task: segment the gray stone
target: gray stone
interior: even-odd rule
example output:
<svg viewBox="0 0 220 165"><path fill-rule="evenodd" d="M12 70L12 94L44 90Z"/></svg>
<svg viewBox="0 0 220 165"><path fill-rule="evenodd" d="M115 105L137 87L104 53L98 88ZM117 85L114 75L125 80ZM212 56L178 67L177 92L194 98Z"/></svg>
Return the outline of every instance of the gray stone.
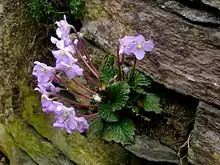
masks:
<svg viewBox="0 0 220 165"><path fill-rule="evenodd" d="M138 68L142 71L149 75L156 81L164 85L168 88L175 90L186 95L190 95L197 98L220 105L220 99L219 95L220 91L220 44L219 29L217 28L205 27L193 24L178 16L162 9L158 7L155 1L149 1L137 0L133 1L129 0L114 0L110 1L106 0L101 1L97 0L86 1L87 13L84 20L84 28L83 30L88 38L91 39L105 50L115 52L120 37L126 34L142 33L147 39L152 39L155 44L155 48L152 53L146 55L145 59L141 61L138 61Z"/></svg>
<svg viewBox="0 0 220 165"><path fill-rule="evenodd" d="M200 9L199 7L197 8L191 8L183 4L178 1L173 0L169 0L159 5L162 7L162 8L167 10L173 12L177 13L186 18L192 21L203 23L207 23L220 24L220 17L218 17L212 13L209 12L205 10Z"/></svg>
<svg viewBox="0 0 220 165"><path fill-rule="evenodd" d="M220 0L202 0L203 3L216 8L220 10Z"/></svg>
<svg viewBox="0 0 220 165"><path fill-rule="evenodd" d="M100 140L96 139L89 139L80 134L77 133L67 136L67 134L60 129L56 129L52 127L52 120L48 114L39 114L42 112L39 95L33 88L34 88L32 73L33 62L36 60L44 62L46 61L49 66L53 58L47 51L47 47L44 40L46 36L46 29L42 28L34 21L30 19L26 9L26 0L8 0L2 2L4 7L3 18L3 22L0 22L0 32L3 32L0 36L0 119L7 133L12 139L11 143L6 143L8 138L3 138L0 126L0 151L5 153L5 155L9 158L12 165L23 165L27 164L52 165L60 164L65 165L72 165L76 163L80 165L109 165L116 164L125 165L130 154L124 149L118 145L107 144ZM18 156L19 163L16 162ZM15 148L10 146L12 145L17 147ZM10 156L15 153L15 156ZM18 151L25 151L21 153Z"/></svg>
<svg viewBox="0 0 220 165"><path fill-rule="evenodd" d="M208 104L203 102L200 102L198 106L197 111L194 128L189 138L188 155L188 159L192 164L199 165L220 165L220 109L219 109Z"/></svg>
<svg viewBox="0 0 220 165"><path fill-rule="evenodd" d="M178 164L178 158L176 153L168 147L164 146L158 142L150 139L149 137L145 136L137 136L133 145L126 146L125 148L131 152L138 157L143 158L149 161L158 162L162 162L173 163Z"/></svg>

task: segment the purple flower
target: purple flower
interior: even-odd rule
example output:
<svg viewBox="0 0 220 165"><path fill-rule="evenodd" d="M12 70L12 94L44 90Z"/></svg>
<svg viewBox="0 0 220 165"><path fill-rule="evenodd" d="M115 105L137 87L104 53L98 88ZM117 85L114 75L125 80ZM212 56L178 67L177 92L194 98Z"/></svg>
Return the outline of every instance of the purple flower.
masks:
<svg viewBox="0 0 220 165"><path fill-rule="evenodd" d="M133 48L133 53L136 57L138 60L142 60L144 58L145 52L145 51L148 52L152 51L153 47L154 47L154 45L152 41L145 41L145 39L143 35L137 35L139 36L135 37L135 46Z"/></svg>
<svg viewBox="0 0 220 165"><path fill-rule="evenodd" d="M61 71L63 71L69 79L72 79L76 77L77 76L82 76L83 74L83 69L78 66L78 65L73 63L69 65L70 64L67 64L62 61L61 61L57 63L56 64L56 70Z"/></svg>
<svg viewBox="0 0 220 165"><path fill-rule="evenodd" d="M86 131L87 129L88 131L89 126L87 120L85 118L81 117L76 117L75 120L76 118L77 126L77 130L81 133Z"/></svg>
<svg viewBox="0 0 220 165"><path fill-rule="evenodd" d="M55 109L53 100L49 98L47 94L42 94L41 97L41 103L43 112L51 112L55 110L53 109Z"/></svg>
<svg viewBox="0 0 220 165"><path fill-rule="evenodd" d="M33 73L32 74L37 77L38 83L40 85L47 83L51 81L53 81L53 80L55 76L55 68L48 66L46 64L38 62L39 61L36 61L34 62L35 66L33 69Z"/></svg>
<svg viewBox="0 0 220 165"><path fill-rule="evenodd" d="M73 47L69 46L67 47L62 50L60 50L52 51L53 56L55 57L57 61L55 62L60 63L58 62L62 61L67 64L77 63L75 62L79 61L72 56L75 52L72 48Z"/></svg>
<svg viewBox="0 0 220 165"><path fill-rule="evenodd" d="M38 91L42 94L48 94L46 93L50 92L55 94L60 92L60 88L56 87L50 82L48 82L48 83L40 85L39 85L33 90L37 90Z"/></svg>
<svg viewBox="0 0 220 165"><path fill-rule="evenodd" d="M129 56L133 54L133 49L135 45L134 43L135 37L131 36L127 36L123 37L123 38L119 40L120 44L119 49L119 54L124 54Z"/></svg>
<svg viewBox="0 0 220 165"><path fill-rule="evenodd" d="M61 39L66 40L69 36L70 30L70 26L67 21L66 18L65 14L64 16L64 20L58 21L54 23L56 23L58 27L56 31L57 36Z"/></svg>
<svg viewBox="0 0 220 165"><path fill-rule="evenodd" d="M51 39L50 39L53 44L56 44L56 47L59 49L63 49L65 47L72 45L72 40L68 37L64 39L59 40L56 38L52 36L51 35ZM74 50L74 46L72 46L73 48Z"/></svg>
<svg viewBox="0 0 220 165"><path fill-rule="evenodd" d="M75 116L75 112L74 108L68 108L63 105L64 104L61 104L57 105L55 112L56 116L56 122L52 125L55 127L63 128L66 129L67 132L71 134L74 130L78 130L81 133L88 129L88 125L87 121L83 118L79 118Z"/></svg>

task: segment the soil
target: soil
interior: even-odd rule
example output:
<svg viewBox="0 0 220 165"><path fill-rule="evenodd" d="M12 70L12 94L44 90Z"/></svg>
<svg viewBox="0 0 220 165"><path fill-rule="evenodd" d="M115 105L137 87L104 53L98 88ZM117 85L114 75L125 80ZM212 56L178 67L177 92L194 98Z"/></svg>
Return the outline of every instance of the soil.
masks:
<svg viewBox="0 0 220 165"><path fill-rule="evenodd" d="M157 93L161 98L161 102L163 109L162 114L148 113L143 113L143 115L151 119L148 123L141 118L136 120L137 126L137 134L142 135L149 135L152 139L159 140L163 144L171 148L175 151L178 151L180 146L182 146L187 139L190 133L193 128L195 115L196 111L196 108L198 104L198 100L191 97L182 95L168 89L161 85L154 83L151 90Z"/></svg>

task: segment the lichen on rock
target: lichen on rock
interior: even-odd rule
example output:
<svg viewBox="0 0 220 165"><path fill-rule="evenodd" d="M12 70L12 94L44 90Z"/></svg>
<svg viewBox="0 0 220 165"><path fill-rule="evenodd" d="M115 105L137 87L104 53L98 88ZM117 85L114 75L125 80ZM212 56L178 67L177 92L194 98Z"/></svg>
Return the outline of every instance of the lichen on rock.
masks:
<svg viewBox="0 0 220 165"><path fill-rule="evenodd" d="M52 120L50 114L43 114L40 105L40 97L33 89L34 87L31 72L33 61L42 59L49 62L51 60L47 53L48 53L47 44L45 38L46 34L46 30L41 26L32 20L29 19L25 6L26 0L10 0L3 2L4 9L3 18L4 22L0 29L3 35L1 36L0 63L0 96L1 128L2 134L5 134L0 139L0 150L9 158L12 165L25 165L25 163L29 165L36 164L42 165L49 164L54 165L56 164L71 165L76 163L80 165L92 164L97 165L127 164L129 153L116 144L106 144L102 141L98 139L88 139L79 133L75 133L72 135L68 135L61 130L52 127ZM24 158L27 162L21 161L18 157ZM5 141L5 136L10 137ZM14 151L12 156L11 150Z"/></svg>

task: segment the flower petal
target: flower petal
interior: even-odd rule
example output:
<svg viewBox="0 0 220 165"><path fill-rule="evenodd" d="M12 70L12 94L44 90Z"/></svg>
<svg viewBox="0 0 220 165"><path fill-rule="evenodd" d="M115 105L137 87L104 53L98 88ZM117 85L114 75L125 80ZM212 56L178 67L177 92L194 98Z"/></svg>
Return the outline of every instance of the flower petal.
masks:
<svg viewBox="0 0 220 165"><path fill-rule="evenodd" d="M144 57L145 53L144 49L136 49L134 52L134 54L138 60L142 60Z"/></svg>
<svg viewBox="0 0 220 165"><path fill-rule="evenodd" d="M144 50L148 52L152 51L154 47L154 43L150 40L146 41L145 41L143 46Z"/></svg>

